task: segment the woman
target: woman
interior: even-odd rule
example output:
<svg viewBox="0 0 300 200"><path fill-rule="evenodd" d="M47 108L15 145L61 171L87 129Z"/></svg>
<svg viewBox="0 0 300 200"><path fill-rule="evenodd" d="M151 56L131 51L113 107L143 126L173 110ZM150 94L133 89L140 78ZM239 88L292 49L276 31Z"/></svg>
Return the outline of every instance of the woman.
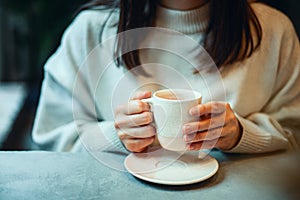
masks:
<svg viewBox="0 0 300 200"><path fill-rule="evenodd" d="M175 70L187 77L198 76L190 72L190 68L182 65L177 67L180 62L161 52L157 53L131 48L135 45L148 44L155 40L163 43L167 42L150 34L137 34L135 39L117 38L116 47L113 51L107 50L109 55L118 57L112 68L104 71L104 55L97 62L97 67L88 67L82 70L80 68L88 56L97 45L114 34L143 27L159 27L174 30L192 38L204 47L214 61L221 76L226 94L226 101L205 100L202 104L191 109L190 114L200 117L198 121L185 124L182 130L183 136L189 150L197 150L203 148L217 148L226 152L249 153L268 152L283 149L297 148L291 132L300 121L300 70L300 51L299 42L292 24L287 17L278 11L260 3L250 3L246 0L236 0L229 3L225 0L161 0L155 1L147 0L122 0L118 1L100 0L84 6L83 10L65 32L61 46L46 64L42 92L33 132L33 139L44 148L61 151L78 151L81 147L79 135L87 149L93 149L107 141L119 150L124 151L123 147L132 152L141 152L155 142L156 129L152 126L153 118L148 105L140 100L151 96L151 92L159 89L159 84L153 87L143 88L138 82L144 78L131 72L127 81L137 85L138 92L131 96L131 100L118 106L112 110L108 108L114 98L109 98L117 84L128 71L133 72L140 65L165 60L169 66L174 66ZM107 74L98 81L90 77L95 69ZM142 76L147 77L145 71L141 69ZM156 82L156 77L146 78ZM192 87L201 87L193 82ZM131 94L135 91L124 91ZM132 49L126 53L126 49Z"/></svg>

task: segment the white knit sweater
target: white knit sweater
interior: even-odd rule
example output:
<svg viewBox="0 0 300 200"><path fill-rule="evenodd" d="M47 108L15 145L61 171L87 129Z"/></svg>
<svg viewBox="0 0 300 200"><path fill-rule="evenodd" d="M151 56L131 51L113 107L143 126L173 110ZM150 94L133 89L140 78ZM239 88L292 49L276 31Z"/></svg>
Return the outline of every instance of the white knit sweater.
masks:
<svg viewBox="0 0 300 200"><path fill-rule="evenodd" d="M297 148L293 135L299 136L300 118L300 49L299 42L292 24L288 18L278 11L259 3L254 3L253 7L263 28L263 36L261 46L250 58L232 65L224 66L210 78L210 73L193 75L193 66L185 60L167 52L146 50L141 52L141 60L147 73L153 73L150 78L129 72L123 68L117 68L112 61L113 55L113 44L103 51L92 51L99 43L99 32L108 14L108 11L85 11L79 14L64 34L61 45L57 51L48 61L45 66L45 76L40 100L33 131L33 140L44 148L59 151L78 151L82 148L82 144L91 151L105 150L126 152L119 140L113 126L113 107L120 103L126 102L135 89L145 89L154 91L162 87L190 87L200 91L204 97L204 102L212 100L221 100L229 102L237 116L243 128L241 140L230 152L247 153L267 152L282 149ZM198 41L202 40L204 31L208 23L208 7L206 6L190 11L176 11L158 7L156 19L156 26L176 30ZM186 47L185 40L175 37L175 41L149 34L142 44L146 47L153 45L162 44L172 50L172 45L182 46L184 53ZM109 26L116 22L118 14L116 13L111 16L103 34L103 42L116 33L116 26Z"/></svg>

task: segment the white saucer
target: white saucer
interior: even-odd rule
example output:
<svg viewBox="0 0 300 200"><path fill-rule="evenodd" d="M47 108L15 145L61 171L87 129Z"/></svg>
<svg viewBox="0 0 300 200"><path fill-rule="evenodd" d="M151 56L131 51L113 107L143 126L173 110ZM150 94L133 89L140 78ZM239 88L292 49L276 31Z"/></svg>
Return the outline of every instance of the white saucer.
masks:
<svg viewBox="0 0 300 200"><path fill-rule="evenodd" d="M169 185L182 185L191 184L203 181L213 176L217 171L219 167L218 163L216 159L208 155L204 158L200 159L199 160L197 152L191 153L193 152L186 153L182 155L180 153L162 150L150 153L133 153L128 156L127 157L124 162L125 168L134 176L143 180L155 183Z"/></svg>

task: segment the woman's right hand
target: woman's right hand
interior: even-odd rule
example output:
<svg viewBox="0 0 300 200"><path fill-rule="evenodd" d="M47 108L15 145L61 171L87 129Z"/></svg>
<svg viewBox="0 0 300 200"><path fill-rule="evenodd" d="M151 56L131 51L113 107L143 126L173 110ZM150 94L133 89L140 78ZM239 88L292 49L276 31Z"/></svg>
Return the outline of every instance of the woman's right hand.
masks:
<svg viewBox="0 0 300 200"><path fill-rule="evenodd" d="M148 104L140 100L142 99L151 97L151 92L137 92L134 96L127 104L119 106L115 109L115 126L118 135L121 141L127 149L132 152L142 152L150 145L154 142L155 138L156 129L150 124L153 120L153 115Z"/></svg>

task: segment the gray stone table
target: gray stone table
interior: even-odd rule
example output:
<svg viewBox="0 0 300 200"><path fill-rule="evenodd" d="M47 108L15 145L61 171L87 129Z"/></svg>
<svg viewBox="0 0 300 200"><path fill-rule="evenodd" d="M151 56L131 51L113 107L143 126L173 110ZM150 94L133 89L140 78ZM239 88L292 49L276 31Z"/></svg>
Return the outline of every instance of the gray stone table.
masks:
<svg viewBox="0 0 300 200"><path fill-rule="evenodd" d="M299 174L300 170L299 153L288 154L283 152L259 155L239 155L225 154L218 151L210 152L217 159L220 165L218 172L211 178L203 182L195 184L182 186L168 186L155 184L140 180L134 177L129 173L112 169L100 163L87 153L64 153L33 151L26 152L0 152L0 200L13 200L24 199L32 200L37 199L41 200L54 199L58 200L65 199L75 200L102 199L170 199L174 200L179 199L183 200L198 199L251 199L262 200L268 199L272 200L281 199L299 199L300 187Z"/></svg>

